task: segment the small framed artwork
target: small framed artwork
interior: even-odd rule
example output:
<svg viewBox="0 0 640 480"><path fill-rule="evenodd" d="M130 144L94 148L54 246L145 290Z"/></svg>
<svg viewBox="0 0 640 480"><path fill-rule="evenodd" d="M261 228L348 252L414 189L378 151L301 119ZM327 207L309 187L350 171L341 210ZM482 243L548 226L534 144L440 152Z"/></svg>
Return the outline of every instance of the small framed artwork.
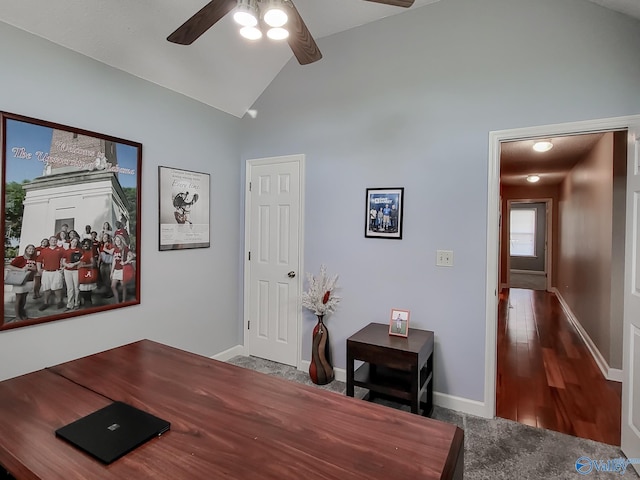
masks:
<svg viewBox="0 0 640 480"><path fill-rule="evenodd" d="M404 187L397 188L370 188L366 189L365 231L365 237L370 237L396 239L402 239L403 212L404 206Z"/></svg>
<svg viewBox="0 0 640 480"><path fill-rule="evenodd" d="M159 251L210 247L210 215L209 211L210 199L210 178L208 174L167 167L159 166Z"/></svg>
<svg viewBox="0 0 640 480"><path fill-rule="evenodd" d="M406 337L408 336L409 324L410 311L397 309L392 309L391 314L389 330L389 335L392 335Z"/></svg>

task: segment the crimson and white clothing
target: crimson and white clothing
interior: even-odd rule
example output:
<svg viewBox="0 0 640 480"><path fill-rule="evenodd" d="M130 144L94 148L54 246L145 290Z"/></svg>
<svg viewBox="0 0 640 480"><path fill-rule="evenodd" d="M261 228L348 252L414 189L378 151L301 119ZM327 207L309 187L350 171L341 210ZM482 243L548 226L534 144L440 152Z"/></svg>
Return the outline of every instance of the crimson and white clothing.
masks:
<svg viewBox="0 0 640 480"><path fill-rule="evenodd" d="M52 290L59 290L63 288L63 276L60 270L62 257L64 252L63 248L57 246L53 248L49 247L42 250L39 261L37 262L41 264L42 271L42 285L43 291Z"/></svg>
<svg viewBox="0 0 640 480"><path fill-rule="evenodd" d="M63 251L64 267L64 276L67 292L67 309L79 308L80 303L79 294L79 290L78 267L77 263L82 255L82 251L76 247Z"/></svg>
<svg viewBox="0 0 640 480"><path fill-rule="evenodd" d="M116 246L115 245L113 255L113 262L111 275L113 279L123 281L123 266L122 262L126 257L129 250L127 246L121 249Z"/></svg>
<svg viewBox="0 0 640 480"><path fill-rule="evenodd" d="M13 285L11 290L15 293L27 293L32 290L33 286L33 272L35 272L37 268L36 261L35 259L29 259L23 256L18 256L11 261L10 264L12 266L20 269L24 269L32 271L32 275L29 276L27 281L22 285Z"/></svg>
<svg viewBox="0 0 640 480"><path fill-rule="evenodd" d="M95 261L92 250L86 250L82 252L81 264L90 264L94 267L81 267L79 271L79 280L81 275L86 275L86 272L90 270L98 271L95 266ZM96 282L90 283L80 283L79 287L80 291L91 291L97 289L97 277Z"/></svg>

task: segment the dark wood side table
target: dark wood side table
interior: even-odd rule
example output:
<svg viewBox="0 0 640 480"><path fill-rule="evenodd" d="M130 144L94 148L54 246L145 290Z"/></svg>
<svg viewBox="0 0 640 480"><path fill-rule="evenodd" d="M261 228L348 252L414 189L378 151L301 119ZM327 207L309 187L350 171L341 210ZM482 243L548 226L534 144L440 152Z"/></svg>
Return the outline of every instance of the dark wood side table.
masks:
<svg viewBox="0 0 640 480"><path fill-rule="evenodd" d="M411 405L411 413L420 413L420 407L423 415L429 416L433 408L433 362L434 332L410 328L408 338L389 335L389 328L387 324L371 323L347 339L347 395L353 397L355 385L370 390L366 399L371 400L377 396L387 398ZM366 362L355 371L354 364L355 360Z"/></svg>

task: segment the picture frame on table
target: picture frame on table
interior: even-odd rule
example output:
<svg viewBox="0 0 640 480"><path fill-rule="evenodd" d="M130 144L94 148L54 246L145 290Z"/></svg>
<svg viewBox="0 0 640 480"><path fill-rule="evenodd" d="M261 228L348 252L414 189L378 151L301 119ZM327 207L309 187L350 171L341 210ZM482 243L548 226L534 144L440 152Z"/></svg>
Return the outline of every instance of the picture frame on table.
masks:
<svg viewBox="0 0 640 480"><path fill-rule="evenodd" d="M159 251L189 249L210 247L210 174L162 166L158 166L159 195Z"/></svg>
<svg viewBox="0 0 640 480"><path fill-rule="evenodd" d="M389 330L389 335L392 335L404 337L408 337L409 327L410 311L406 310L398 309L392 309L391 312Z"/></svg>
<svg viewBox="0 0 640 480"><path fill-rule="evenodd" d="M395 188L366 188L366 195L365 222L365 237L373 238L402 239L403 223L404 197L404 187L397 187Z"/></svg>
<svg viewBox="0 0 640 480"><path fill-rule="evenodd" d="M0 111L0 137L2 141L2 213L3 251L5 262L5 286L3 290L3 314L0 324L0 331L140 304L140 286L141 178L142 144L75 127ZM14 274L9 271L27 270L31 272L24 283L15 285Z"/></svg>

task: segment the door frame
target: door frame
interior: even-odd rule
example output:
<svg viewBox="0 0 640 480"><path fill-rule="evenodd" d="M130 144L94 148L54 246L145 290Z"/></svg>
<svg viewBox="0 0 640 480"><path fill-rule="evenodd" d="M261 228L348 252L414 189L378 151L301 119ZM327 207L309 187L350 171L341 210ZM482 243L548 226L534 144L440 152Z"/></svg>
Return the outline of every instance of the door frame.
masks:
<svg viewBox="0 0 640 480"><path fill-rule="evenodd" d="M499 247L500 169L500 146L501 142L544 137L626 130L640 121L640 115L635 115L530 127L495 131L489 132L489 148L487 214L487 251L485 341L485 385L482 415L488 418L494 418L496 411L496 376L497 354L497 316L499 295L496 287L498 283ZM625 250L631 247L625 245Z"/></svg>
<svg viewBox="0 0 640 480"><path fill-rule="evenodd" d="M544 267L544 272L546 276L545 287L546 291L550 291L552 287L551 281L552 271L552 253L553 226L552 224L553 218L552 214L553 210L553 198L532 197L524 199L506 199L506 215L503 220L503 228L505 228L507 233L509 239L511 203L545 203L545 239L544 252L545 256ZM510 286L510 256L507 249L506 262L506 287ZM499 252L500 257L502 248L510 248L506 246L502 246ZM501 289L504 284L500 284ZM498 268L498 276L500 271Z"/></svg>
<svg viewBox="0 0 640 480"><path fill-rule="evenodd" d="M298 270L297 279L299 292L303 292L303 276L299 273L304 271L304 229L305 170L305 154L299 154L245 160L245 178L244 251L243 314L243 343L245 355L251 355L249 337L249 327L251 266L248 256L250 250L251 228L252 223L251 210L250 184L253 166L260 166L290 162L297 162L299 167L299 204L298 237L299 242L298 255ZM296 311L297 324L296 355L296 368L300 370L301 362L302 340L302 308L300 298Z"/></svg>

